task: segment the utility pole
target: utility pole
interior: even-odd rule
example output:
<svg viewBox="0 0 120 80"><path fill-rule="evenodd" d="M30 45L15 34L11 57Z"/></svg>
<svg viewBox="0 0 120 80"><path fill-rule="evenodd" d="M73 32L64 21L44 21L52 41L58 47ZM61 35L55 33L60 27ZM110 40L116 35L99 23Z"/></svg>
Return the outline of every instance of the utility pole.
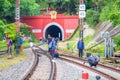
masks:
<svg viewBox="0 0 120 80"><path fill-rule="evenodd" d="M83 25L84 19L86 15L85 11L86 7L85 8L84 0L79 0L79 27L80 31L79 34L79 38L81 38L83 40L84 35L83 37L84 34L83 33Z"/></svg>
<svg viewBox="0 0 120 80"><path fill-rule="evenodd" d="M20 30L20 0L16 0L16 4L15 15L16 28L17 32L21 31Z"/></svg>
<svg viewBox="0 0 120 80"><path fill-rule="evenodd" d="M16 6L15 11L15 19L16 25L17 35L16 33L17 37L16 35L17 38L15 42L16 52L16 54L19 54L20 52L20 43L19 45L20 36L19 31L20 33L20 0L15 0L15 8Z"/></svg>

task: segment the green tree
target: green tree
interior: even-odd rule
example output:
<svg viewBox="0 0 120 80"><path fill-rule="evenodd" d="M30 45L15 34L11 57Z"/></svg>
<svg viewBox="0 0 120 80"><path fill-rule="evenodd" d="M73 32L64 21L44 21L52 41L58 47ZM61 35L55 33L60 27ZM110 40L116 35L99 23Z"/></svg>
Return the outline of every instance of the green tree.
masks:
<svg viewBox="0 0 120 80"><path fill-rule="evenodd" d="M115 26L119 24L120 24L120 7L119 3L120 5L120 0L114 0L108 3L105 4L107 4L103 9L100 15L100 21L103 21L110 20L113 24Z"/></svg>
<svg viewBox="0 0 120 80"><path fill-rule="evenodd" d="M0 0L0 19L6 21L8 23L14 22L15 21L14 17L15 19L15 0ZM40 9L39 5L34 1L36 0L20 0L20 6L21 10L20 8L21 14L22 15L39 15Z"/></svg>
<svg viewBox="0 0 120 80"><path fill-rule="evenodd" d="M20 11L21 15L39 15L40 10L40 6L34 1L36 0L20 0L20 8L21 10Z"/></svg>
<svg viewBox="0 0 120 80"><path fill-rule="evenodd" d="M116 44L115 48L116 50L120 50L120 36L117 36L113 38L114 40L115 45Z"/></svg>
<svg viewBox="0 0 120 80"><path fill-rule="evenodd" d="M99 21L99 13L98 13L95 11L91 9L90 9L88 10L87 11L86 18L86 22L92 27L94 27Z"/></svg>
<svg viewBox="0 0 120 80"><path fill-rule="evenodd" d="M100 15L100 21L103 21L101 22L109 20L109 16L111 12L112 9L109 7L112 5L107 5L109 6L105 6L103 9L101 14Z"/></svg>
<svg viewBox="0 0 120 80"><path fill-rule="evenodd" d="M11 24L7 24L5 30L4 28L4 33L9 35L7 36L9 37L13 40L15 40L15 37L17 32L16 31L16 27L14 23L9 23Z"/></svg>
<svg viewBox="0 0 120 80"><path fill-rule="evenodd" d="M5 23L1 20L0 21L0 40L3 39L4 35L4 31L6 27Z"/></svg>
<svg viewBox="0 0 120 80"><path fill-rule="evenodd" d="M14 16L15 10L14 12L15 5L15 1L13 0L0 0L0 19L1 19L8 22L13 22L14 20Z"/></svg>
<svg viewBox="0 0 120 80"><path fill-rule="evenodd" d="M110 16L110 20L113 24L115 26L119 24L120 24L120 7L119 3L120 5L120 0L116 0L113 5L112 12L111 10Z"/></svg>

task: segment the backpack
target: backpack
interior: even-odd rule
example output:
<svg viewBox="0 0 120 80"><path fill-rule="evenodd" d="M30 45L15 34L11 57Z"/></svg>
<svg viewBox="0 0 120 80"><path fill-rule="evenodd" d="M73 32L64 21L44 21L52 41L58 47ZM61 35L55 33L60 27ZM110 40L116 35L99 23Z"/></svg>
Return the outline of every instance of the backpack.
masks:
<svg viewBox="0 0 120 80"><path fill-rule="evenodd" d="M10 40L9 45L13 46L12 45L12 40Z"/></svg>
<svg viewBox="0 0 120 80"><path fill-rule="evenodd" d="M94 56L95 60L95 64L96 62L100 62L98 61L100 60L98 56Z"/></svg>

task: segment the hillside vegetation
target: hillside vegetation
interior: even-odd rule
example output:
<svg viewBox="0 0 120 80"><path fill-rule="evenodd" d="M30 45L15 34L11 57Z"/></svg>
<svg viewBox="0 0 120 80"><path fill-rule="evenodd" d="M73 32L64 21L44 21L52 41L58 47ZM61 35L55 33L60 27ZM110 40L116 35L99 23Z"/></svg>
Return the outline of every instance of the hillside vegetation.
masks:
<svg viewBox="0 0 120 80"><path fill-rule="evenodd" d="M120 24L120 0L84 0L84 2L86 6L86 10L87 16L86 14L86 19L85 19L87 23L94 27L98 22L101 22L109 20L114 24L112 25L116 25ZM51 10L55 8L58 13L62 13L68 15L77 15L78 7L79 3L78 0L20 0L20 11L21 9L20 13L21 17L23 15L31 16L32 15L40 15L40 10L42 9L46 9L46 14L47 12L48 5L49 7L50 5ZM8 23L14 22L15 8L15 0L0 0L0 18L3 22ZM49 5L47 4L49 3L51 2L51 4Z"/></svg>
<svg viewBox="0 0 120 80"><path fill-rule="evenodd" d="M86 5L86 16L85 21L88 25L94 29L96 29L96 25L99 23L106 21L108 21L108 20L112 23L113 27L120 24L120 0L84 0L84 4ZM45 14L47 14L47 8L50 7L52 11L54 8L58 14L61 13L67 15L78 15L77 13L79 4L79 0L20 0L20 15L23 16L29 16L42 15L40 10L45 10ZM4 31L11 34L10 36L13 38L14 38L16 32L14 30L15 30L15 25L13 24L15 20L14 18L15 12L15 0L0 0L0 39L2 40L5 35ZM76 36L77 38L79 34L75 34ZM14 33L10 33L13 31L15 32ZM80 33L76 31L75 33ZM23 33L25 33L24 30Z"/></svg>

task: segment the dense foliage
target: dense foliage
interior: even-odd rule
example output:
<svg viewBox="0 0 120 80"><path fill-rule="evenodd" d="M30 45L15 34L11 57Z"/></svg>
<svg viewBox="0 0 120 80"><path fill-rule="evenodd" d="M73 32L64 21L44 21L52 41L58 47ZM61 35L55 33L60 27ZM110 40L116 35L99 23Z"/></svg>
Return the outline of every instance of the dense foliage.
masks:
<svg viewBox="0 0 120 80"><path fill-rule="evenodd" d="M109 20L113 23L114 27L115 26L119 24L120 24L120 0L84 0L84 2L86 6L86 19L85 19L88 24L93 27L99 22L101 22ZM79 0L36 0L36 2L40 5L40 9L47 9L50 5L51 9L57 9L55 10L59 13L63 13L67 15L77 15L78 11ZM49 3L51 4L49 5L47 4ZM53 2L51 3L49 2Z"/></svg>
<svg viewBox="0 0 120 80"><path fill-rule="evenodd" d="M119 3L120 5L120 0L112 0L112 1L106 4L106 5L102 10L102 12L100 16L100 20L103 21L110 20L113 24L115 26L119 24L120 24L120 7Z"/></svg>
<svg viewBox="0 0 120 80"><path fill-rule="evenodd" d="M86 18L86 22L92 27L93 27L99 22L99 18L100 14L97 12L91 9L89 9L88 11L87 9Z"/></svg>
<svg viewBox="0 0 120 80"><path fill-rule="evenodd" d="M120 22L120 0L84 0L84 2L86 6L87 17L86 18L86 22L92 26L96 25L99 21L103 21L110 20L113 24L114 25L118 25ZM20 7L21 15L39 15L41 9L45 9L47 13L47 8L50 7L52 9L57 9L55 10L59 13L63 13L69 15L75 15L79 12L78 11L79 0L20 0ZM9 22L13 22L14 21L15 9L15 0L0 0L0 15L1 13L0 18L1 20ZM93 25L90 24L94 23L93 24Z"/></svg>
<svg viewBox="0 0 120 80"><path fill-rule="evenodd" d="M88 24L94 27L98 22L102 22L108 20L110 20L113 24L115 26L119 24L120 24L120 0L84 0L84 2L86 6L86 19L85 19ZM67 15L79 15L77 14L78 12L79 0L20 0L20 14L21 16L26 15L30 15L28 16L35 15L40 15L40 10L44 9L46 12L47 14L47 8L50 7L52 11L52 9L54 9L59 13L63 13ZM9 32L8 27L11 29L13 28L9 27L10 26L14 27L12 26L14 25L10 23L14 23L15 19L14 21L15 13L15 0L0 0L0 38L2 38L5 30L5 32ZM11 36L13 36L12 34Z"/></svg>
<svg viewBox="0 0 120 80"><path fill-rule="evenodd" d="M15 19L15 0L0 0L0 40L3 40L5 36L5 34L9 34L7 35L13 40L15 40L16 35L17 31L16 33L16 27L14 23L15 21L14 17ZM40 5L36 3L36 0L20 0L20 12L21 10L20 14L21 16L26 15L39 15ZM23 29L27 31L29 31L25 29L25 28ZM22 31L20 32L25 33L25 31L24 32Z"/></svg>
<svg viewBox="0 0 120 80"><path fill-rule="evenodd" d="M36 2L40 5L40 9L48 9L46 8L50 7L52 11L53 9L57 11L59 13L63 13L67 15L73 15L74 14L75 15L78 9L78 0L36 0Z"/></svg>
<svg viewBox="0 0 120 80"><path fill-rule="evenodd" d="M13 22L14 21L15 9L15 1L13 0L0 0L0 19L2 19L4 21Z"/></svg>
<svg viewBox="0 0 120 80"><path fill-rule="evenodd" d="M115 46L115 50L120 50L120 36L116 36L115 38L114 36L114 42L116 45Z"/></svg>
<svg viewBox="0 0 120 80"><path fill-rule="evenodd" d="M6 26L3 21L0 20L0 40L4 38L3 33L4 33L4 29Z"/></svg>
<svg viewBox="0 0 120 80"><path fill-rule="evenodd" d="M4 39L5 35L5 34L9 34L9 36L7 36L14 40L15 39L16 29L15 24L11 23L12 24L5 24L4 22L0 20L0 39Z"/></svg>
<svg viewBox="0 0 120 80"><path fill-rule="evenodd" d="M39 15L40 9L40 5L39 5L34 1L36 0L20 0L20 8L21 10L20 11L21 15Z"/></svg>
<svg viewBox="0 0 120 80"><path fill-rule="evenodd" d="M0 19L4 21L9 23L14 22L15 12L15 0L0 0ZM35 1L37 0L20 0L20 11L21 11L20 15L39 15L40 10L39 12L40 9L39 6Z"/></svg>

